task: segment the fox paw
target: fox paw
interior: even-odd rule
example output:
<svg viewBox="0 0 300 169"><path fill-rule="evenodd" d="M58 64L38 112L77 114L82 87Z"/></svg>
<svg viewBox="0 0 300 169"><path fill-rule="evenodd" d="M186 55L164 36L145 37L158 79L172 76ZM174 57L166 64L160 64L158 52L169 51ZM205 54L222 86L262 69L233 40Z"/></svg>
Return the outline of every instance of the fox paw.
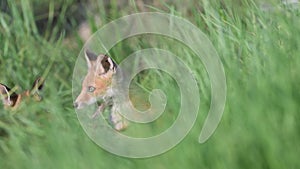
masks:
<svg viewBox="0 0 300 169"><path fill-rule="evenodd" d="M110 121L112 125L115 130L120 131L125 130L128 126L128 122L123 116L118 113L114 112L113 111L110 115Z"/></svg>

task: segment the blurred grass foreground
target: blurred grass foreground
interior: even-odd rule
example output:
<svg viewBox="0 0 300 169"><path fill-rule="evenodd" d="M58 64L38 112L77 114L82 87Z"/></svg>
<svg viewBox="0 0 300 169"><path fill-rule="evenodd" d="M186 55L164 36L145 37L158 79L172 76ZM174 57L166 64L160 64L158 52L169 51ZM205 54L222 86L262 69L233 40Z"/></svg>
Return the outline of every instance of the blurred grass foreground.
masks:
<svg viewBox="0 0 300 169"><path fill-rule="evenodd" d="M300 152L300 33L300 14L298 1L281 1L271 0L267 1L235 0L199 0L178 1L164 0L131 0L127 1L115 0L49 0L0 0L0 82L20 92L31 87L33 80L38 76L47 76L43 93L44 101L37 103L23 104L18 110L12 111L0 107L0 169L23 168L64 168L68 169L117 168L123 169L136 168L152 169L179 168L195 169L206 168L273 168L300 168L299 156ZM225 69L227 85L227 102L222 120L213 136L204 144L198 144L198 137L210 104L210 87L209 78L200 60L196 59L193 53L182 45L183 50L176 50L173 45L178 42L166 39L167 43L159 43L160 37L146 35L130 38L116 45L109 53L118 63L134 51L153 46L176 52L184 59L194 73L200 89L201 101L198 119L192 130L182 142L171 150L161 155L145 159L133 159L118 157L100 148L90 140L81 127L72 105L72 73L78 54L89 36L103 25L120 17L132 13L149 11L162 12L186 18L204 32L212 42L220 57ZM149 70L141 73L134 81L145 91L161 87L169 98L179 98L169 101L166 109L169 113L148 126L134 124L124 133L133 136L144 136L148 133L157 134L170 126L178 113L180 98L174 81L162 72ZM161 77L168 79L168 83L162 83Z"/></svg>

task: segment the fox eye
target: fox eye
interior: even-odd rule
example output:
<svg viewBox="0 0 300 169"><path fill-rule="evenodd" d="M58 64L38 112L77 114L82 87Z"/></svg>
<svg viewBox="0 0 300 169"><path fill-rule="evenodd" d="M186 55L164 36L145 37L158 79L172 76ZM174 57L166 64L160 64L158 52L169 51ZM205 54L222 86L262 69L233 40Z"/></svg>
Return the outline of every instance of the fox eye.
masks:
<svg viewBox="0 0 300 169"><path fill-rule="evenodd" d="M95 91L95 87L91 86L88 87L88 92L94 92Z"/></svg>

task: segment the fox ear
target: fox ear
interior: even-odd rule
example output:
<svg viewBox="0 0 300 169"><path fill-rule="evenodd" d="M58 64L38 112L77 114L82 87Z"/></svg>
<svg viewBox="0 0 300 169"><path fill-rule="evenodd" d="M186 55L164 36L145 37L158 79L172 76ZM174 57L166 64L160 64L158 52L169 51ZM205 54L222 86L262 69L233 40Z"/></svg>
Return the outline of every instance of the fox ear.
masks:
<svg viewBox="0 0 300 169"><path fill-rule="evenodd" d="M114 70L116 67L116 65L114 61L107 55L105 55L101 62L101 63L107 73L108 70Z"/></svg>
<svg viewBox="0 0 300 169"><path fill-rule="evenodd" d="M42 77L38 77L34 82L32 87L32 91L33 90L39 91L43 89L44 85L44 79Z"/></svg>
<svg viewBox="0 0 300 169"><path fill-rule="evenodd" d="M115 70L116 65L113 61L108 55L104 55L102 54L97 58L96 67L96 71L98 76L102 75L106 73L110 70L116 71Z"/></svg>
<svg viewBox="0 0 300 169"><path fill-rule="evenodd" d="M0 95L2 99L3 105L10 106L12 105L12 102L10 98L10 93L9 95L10 88L9 88L5 85L0 83Z"/></svg>
<svg viewBox="0 0 300 169"><path fill-rule="evenodd" d="M112 58L110 58L106 55L105 54L102 60L101 59L101 64L105 72L105 74L108 70L113 68L113 63L111 59Z"/></svg>
<svg viewBox="0 0 300 169"><path fill-rule="evenodd" d="M32 97L33 96L37 101L41 101L42 99L41 95L40 97L39 91L41 91L43 89L44 85L44 79L42 77L38 77L40 78L37 78L34 82L30 93Z"/></svg>
<svg viewBox="0 0 300 169"><path fill-rule="evenodd" d="M97 59L97 55L91 51L87 49L85 51L85 57L87 62L88 68L91 68L94 64Z"/></svg>

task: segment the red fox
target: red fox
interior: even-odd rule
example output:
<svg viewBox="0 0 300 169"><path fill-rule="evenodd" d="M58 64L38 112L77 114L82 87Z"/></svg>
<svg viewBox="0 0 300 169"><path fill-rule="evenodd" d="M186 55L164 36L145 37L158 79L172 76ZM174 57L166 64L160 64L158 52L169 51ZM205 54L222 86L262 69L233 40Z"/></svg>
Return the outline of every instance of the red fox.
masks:
<svg viewBox="0 0 300 169"><path fill-rule="evenodd" d="M42 99L42 98L39 93L40 90L42 90L44 84L44 80L40 77L35 80L31 89L32 90L27 90L20 94L16 94L15 92L12 92L10 88L5 85L0 83L0 93L2 100L2 102L4 106L6 109L11 108L15 109L19 106L22 101L27 100L32 98L33 100L37 101L41 101Z"/></svg>
<svg viewBox="0 0 300 169"><path fill-rule="evenodd" d="M88 71L82 83L82 89L80 93L76 99L73 106L77 109L81 109L96 102L100 99L103 101L99 106L98 110L93 114L92 118L94 118L105 110L105 109L110 107L110 123L112 124L113 128L119 131L126 129L128 124L124 117L123 117L118 113L112 100L112 97L115 97L115 94L112 89L112 81L113 77L116 73L117 69L117 64L107 55L101 54L97 55L87 49L85 52L85 57L88 67Z"/></svg>

